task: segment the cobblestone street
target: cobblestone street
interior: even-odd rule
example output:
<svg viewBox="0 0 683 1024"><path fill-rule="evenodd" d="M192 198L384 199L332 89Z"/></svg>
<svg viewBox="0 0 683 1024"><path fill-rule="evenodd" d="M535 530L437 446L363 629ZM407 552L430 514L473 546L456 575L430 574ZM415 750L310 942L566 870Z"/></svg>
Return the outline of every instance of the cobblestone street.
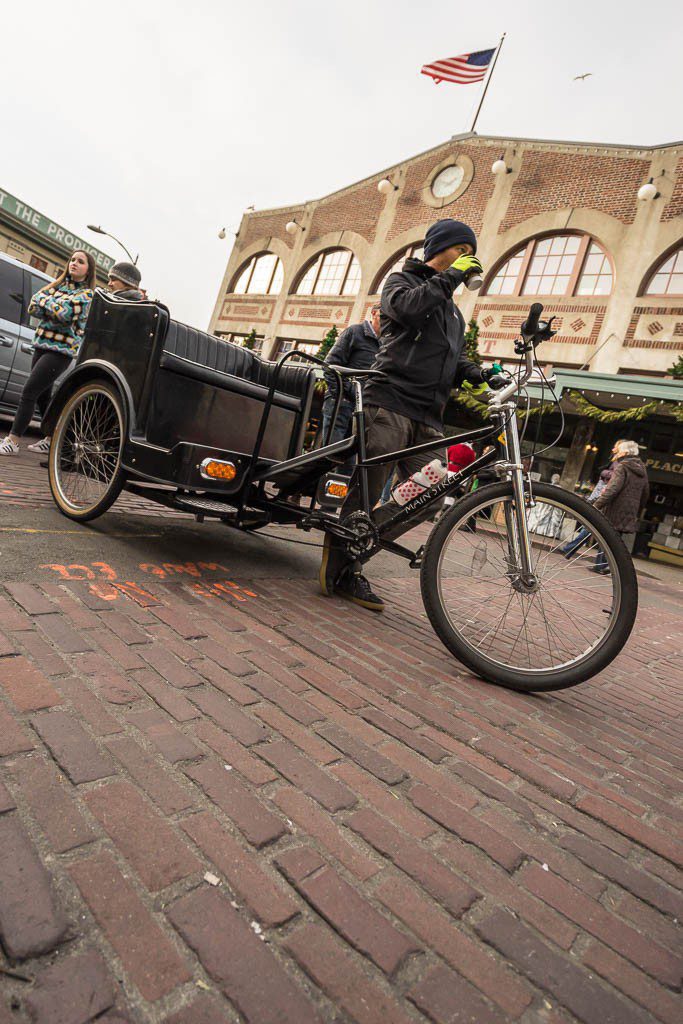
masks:
<svg viewBox="0 0 683 1024"><path fill-rule="evenodd" d="M270 577L263 557L252 574L217 557L210 539L178 557L172 533L192 523L125 496L103 520L112 536L135 535L137 557L120 572L101 537L85 549L77 527L53 510L39 458L23 455L0 464L0 551L23 551L23 569L0 578L0 1024L238 1024L427 1024L641 1024L680 1021L681 817L681 590L673 571L656 579L642 562L640 613L630 644L607 672L573 690L532 697L497 689L473 677L446 652L423 614L417 575L384 576L379 587L388 607L382 617L318 595L310 549L293 549ZM155 535L153 556L144 557L144 535Z"/></svg>

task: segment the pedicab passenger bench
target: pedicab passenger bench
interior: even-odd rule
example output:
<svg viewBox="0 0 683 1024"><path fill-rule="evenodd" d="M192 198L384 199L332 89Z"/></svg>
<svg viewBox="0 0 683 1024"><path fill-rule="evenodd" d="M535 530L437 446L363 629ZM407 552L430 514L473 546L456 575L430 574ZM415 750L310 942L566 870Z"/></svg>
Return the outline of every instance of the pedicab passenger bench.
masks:
<svg viewBox="0 0 683 1024"><path fill-rule="evenodd" d="M241 478L254 450L261 419L277 366L248 350L171 319L167 308L159 303L120 301L96 290L75 372L95 375L99 368L114 378L125 393L129 419L122 460L127 473L184 487L230 494L239 490ZM286 364L280 369L259 460L259 468L294 457L301 452L316 380L313 368ZM209 457L231 459L239 469L234 484L205 480L198 471L203 458Z"/></svg>

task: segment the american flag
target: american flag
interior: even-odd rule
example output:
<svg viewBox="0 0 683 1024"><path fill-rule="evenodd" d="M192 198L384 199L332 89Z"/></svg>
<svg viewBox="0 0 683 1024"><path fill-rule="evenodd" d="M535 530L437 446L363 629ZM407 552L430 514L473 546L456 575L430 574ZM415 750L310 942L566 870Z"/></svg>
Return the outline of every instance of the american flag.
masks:
<svg viewBox="0 0 683 1024"><path fill-rule="evenodd" d="M485 77L496 48L493 48L438 60L421 68L421 73L433 78L436 84L445 81L453 82L459 84L467 84L482 81Z"/></svg>

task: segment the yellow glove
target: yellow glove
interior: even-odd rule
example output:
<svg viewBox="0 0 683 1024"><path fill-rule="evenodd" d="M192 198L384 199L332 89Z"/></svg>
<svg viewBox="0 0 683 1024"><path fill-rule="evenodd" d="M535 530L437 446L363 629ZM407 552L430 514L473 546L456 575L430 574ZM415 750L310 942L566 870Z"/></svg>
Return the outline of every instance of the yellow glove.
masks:
<svg viewBox="0 0 683 1024"><path fill-rule="evenodd" d="M461 273L464 279L475 272L483 276L483 268L480 262L475 256L469 255L461 255L451 265L453 269Z"/></svg>
<svg viewBox="0 0 683 1024"><path fill-rule="evenodd" d="M487 394L489 390L488 385L484 382L480 384L473 384L467 381L463 381L462 387L471 397L478 398Z"/></svg>

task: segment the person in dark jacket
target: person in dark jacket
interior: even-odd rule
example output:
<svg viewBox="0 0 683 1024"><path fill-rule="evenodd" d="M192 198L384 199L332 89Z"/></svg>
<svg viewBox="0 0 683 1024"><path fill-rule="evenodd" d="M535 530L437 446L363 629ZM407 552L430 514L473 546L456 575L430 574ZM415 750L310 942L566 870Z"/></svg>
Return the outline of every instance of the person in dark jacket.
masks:
<svg viewBox="0 0 683 1024"><path fill-rule="evenodd" d="M612 453L613 458L611 479L593 503L595 508L601 511L622 537L636 532L639 520L649 498L649 485L646 466L640 458L638 444L629 440L620 440L615 443ZM609 572L605 552L599 551L593 571L603 574Z"/></svg>
<svg viewBox="0 0 683 1024"><path fill-rule="evenodd" d="M379 375L368 379L364 388L367 454L369 458L443 437L443 415L451 390L466 380L476 385L486 382L488 374L463 356L465 327L463 316L453 302L453 293L471 274L484 272L476 256L477 238L469 226L449 218L434 223L425 234L424 261L409 257L400 271L390 274L381 293L380 348L373 367ZM384 605L360 571L360 565L350 561L341 543L326 534L320 573L321 590L326 596L337 594L373 610L382 612ZM368 471L369 507L374 507L394 466L387 464ZM411 457L397 464L399 479L407 479L435 455ZM355 477L341 511L342 518L360 507L359 483ZM389 501L381 509L391 515L393 502Z"/></svg>
<svg viewBox="0 0 683 1024"><path fill-rule="evenodd" d="M147 297L145 292L140 289L141 275L140 271L134 264L124 261L114 265L109 272L108 279L108 290L119 299L124 299L128 301L143 301Z"/></svg>
<svg viewBox="0 0 683 1024"><path fill-rule="evenodd" d="M376 303L371 308L368 319L358 324L351 325L343 331L327 355L325 361L328 366L338 366L355 369L368 369L373 365L379 349L380 313L380 304ZM327 438L337 396L337 378L332 371L325 369L324 375L327 386L327 393L323 403L323 443L328 444L345 438L349 435L354 408L352 385L350 381L345 382L344 392L332 435Z"/></svg>

